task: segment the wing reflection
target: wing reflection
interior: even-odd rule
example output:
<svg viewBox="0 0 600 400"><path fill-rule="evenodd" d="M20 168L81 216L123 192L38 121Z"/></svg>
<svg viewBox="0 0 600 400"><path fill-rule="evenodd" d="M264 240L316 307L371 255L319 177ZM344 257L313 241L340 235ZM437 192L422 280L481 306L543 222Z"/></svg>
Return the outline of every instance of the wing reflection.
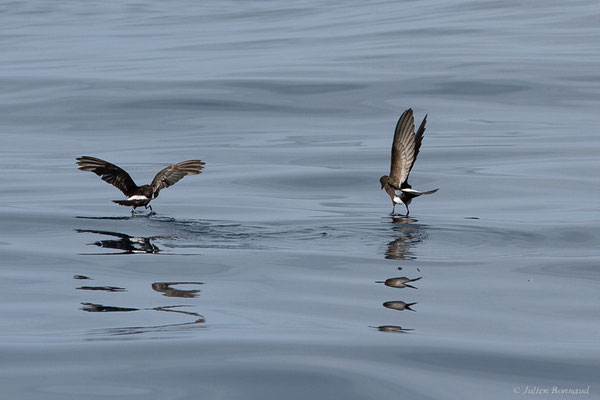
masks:
<svg viewBox="0 0 600 400"><path fill-rule="evenodd" d="M124 288L109 286L82 286L75 289L80 290L86 290L97 291L118 292L123 292L127 290Z"/></svg>
<svg viewBox="0 0 600 400"><path fill-rule="evenodd" d="M165 312L177 314L188 318L192 317L192 321L177 323L173 323L158 325L123 327L102 329L92 331L91 334L105 336L127 335L134 334L145 333L168 332L185 327L202 324L206 322L205 317L197 312L186 310L184 308L194 306L181 304L169 305L162 305L154 307L142 308L113 306L88 302L82 302L81 310L87 312L99 312L103 313L110 312ZM176 289L170 286L190 284L197 285L204 284L201 282L157 282L152 284L152 289L168 297L193 298L197 297L200 289ZM111 292L119 292L126 291L125 288L110 286L82 286L75 289L82 290L87 290ZM93 279L86 276L76 274L73 278L77 280L83 279Z"/></svg>
<svg viewBox="0 0 600 400"><path fill-rule="evenodd" d="M199 318L192 323L203 323L205 322L205 318L201 315L197 313L188 311L176 310L172 309L174 308L183 307L187 307L184 305L173 305L169 306L155 307L151 310L157 311L170 312L193 316Z"/></svg>
<svg viewBox="0 0 600 400"><path fill-rule="evenodd" d="M199 321L163 325L143 326L127 327L104 329L100 329L90 332L91 334L101 336L121 336L141 334L154 333L167 332L169 333L178 330L189 329L193 327L199 328L204 326L200 324L205 320Z"/></svg>
<svg viewBox="0 0 600 400"><path fill-rule="evenodd" d="M112 306L105 306L100 304L90 303L81 303L84 307L81 308L81 310L89 312L124 312L139 311L139 309L135 308L120 307Z"/></svg>
<svg viewBox="0 0 600 400"><path fill-rule="evenodd" d="M156 282L151 284L152 289L163 294L163 296L169 297L192 298L198 297L199 289L186 289L188 290L174 288L171 286L176 285L202 285L204 282Z"/></svg>
<svg viewBox="0 0 600 400"><path fill-rule="evenodd" d="M162 251L151 241L162 237L140 237L130 236L126 234L115 232L79 229L75 229L77 233L91 233L119 238L118 239L108 240L101 240L89 244L104 248L121 250L121 252L113 253L97 253L93 255L102 254L155 254ZM89 253L84 253L89 255Z"/></svg>

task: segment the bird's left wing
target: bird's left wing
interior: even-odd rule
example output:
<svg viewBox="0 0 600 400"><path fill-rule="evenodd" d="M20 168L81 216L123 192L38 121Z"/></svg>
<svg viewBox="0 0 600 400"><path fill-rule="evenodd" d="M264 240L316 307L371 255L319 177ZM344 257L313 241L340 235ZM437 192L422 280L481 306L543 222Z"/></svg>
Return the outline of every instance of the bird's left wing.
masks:
<svg viewBox="0 0 600 400"><path fill-rule="evenodd" d="M409 173L410 173L419 153L425 130L425 127L427 118L427 114L426 114L415 135L414 144L414 151L413 158L412 162L410 166Z"/></svg>
<svg viewBox="0 0 600 400"><path fill-rule="evenodd" d="M154 192L154 197L158 197L158 194L161 189L171 186L187 175L195 175L200 173L204 167L205 163L199 160L190 160L168 166L156 174L151 184Z"/></svg>

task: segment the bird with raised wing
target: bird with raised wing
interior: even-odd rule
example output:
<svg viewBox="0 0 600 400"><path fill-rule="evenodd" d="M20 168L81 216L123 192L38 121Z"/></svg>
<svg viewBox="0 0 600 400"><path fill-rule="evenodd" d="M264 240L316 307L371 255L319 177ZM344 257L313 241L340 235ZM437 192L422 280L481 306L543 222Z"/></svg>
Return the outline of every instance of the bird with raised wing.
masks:
<svg viewBox="0 0 600 400"><path fill-rule="evenodd" d="M438 191L438 189L423 192L414 190L408 182L408 178L419 153L425 129L427 114L415 134L414 118L412 109L407 109L401 116L396 126L391 153L391 162L390 175L385 175L380 178L381 189L386 191L392 200L393 206L392 214L394 214L396 204L402 203L406 208L406 216L409 215L409 205L413 198L423 195L432 194Z"/></svg>
<svg viewBox="0 0 600 400"><path fill-rule="evenodd" d="M199 160L193 160L185 161L171 165L159 171L149 185L137 186L128 173L119 167L106 161L94 157L86 156L82 156L76 159L80 170L92 172L101 177L101 179L114 186L124 193L127 199L121 200L113 200L113 202L124 206L131 206L133 215L136 208L143 206L151 210L150 201L158 197L160 190L173 185L187 175L197 175L203 170L205 163Z"/></svg>

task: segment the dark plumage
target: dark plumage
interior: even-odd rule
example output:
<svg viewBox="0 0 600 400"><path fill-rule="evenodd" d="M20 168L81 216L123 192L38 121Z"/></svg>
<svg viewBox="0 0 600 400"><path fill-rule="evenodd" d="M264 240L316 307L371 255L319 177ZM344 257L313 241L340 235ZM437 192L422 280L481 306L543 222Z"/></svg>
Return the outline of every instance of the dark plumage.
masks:
<svg viewBox="0 0 600 400"><path fill-rule="evenodd" d="M392 148L390 175L385 175L380 178L381 189L386 191L392 200L393 204L393 208L392 215L395 211L395 205L401 203L405 205L406 209L406 216L410 215L408 206L414 198L422 195L436 193L438 189L422 192L413 189L408 182L408 178L419 153L425 129L427 114L415 134L414 118L412 109L407 109L400 118L396 126Z"/></svg>
<svg viewBox="0 0 600 400"><path fill-rule="evenodd" d="M113 200L113 202L125 206L132 206L132 214L138 206L153 209L148 205L152 199L157 198L161 189L171 186L187 175L195 175L200 173L204 167L205 163L199 160L190 160L171 165L157 173L150 185L137 186L128 173L119 167L106 161L93 157L87 156L83 156L76 159L80 170L92 172L101 177L101 179L113 185L125 194L129 198L122 200Z"/></svg>
<svg viewBox="0 0 600 400"><path fill-rule="evenodd" d="M416 311L410 307L418 303L415 302L411 303L407 303L403 301L387 301L383 303L383 307L387 308L400 311L407 310L415 312Z"/></svg>

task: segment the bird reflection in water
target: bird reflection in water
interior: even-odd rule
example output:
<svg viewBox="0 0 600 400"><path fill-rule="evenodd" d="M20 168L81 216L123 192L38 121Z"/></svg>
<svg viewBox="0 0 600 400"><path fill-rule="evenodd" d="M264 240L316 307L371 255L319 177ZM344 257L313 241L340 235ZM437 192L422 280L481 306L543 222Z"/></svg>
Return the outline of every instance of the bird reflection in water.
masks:
<svg viewBox="0 0 600 400"><path fill-rule="evenodd" d="M137 237L117 232L90 230L76 229L76 232L81 233L91 233L119 238L118 239L106 240L101 240L89 244L104 248L122 250L116 253L84 253L88 255L109 254L155 254L161 251L152 241L161 238L167 238L162 236L146 237Z"/></svg>
<svg viewBox="0 0 600 400"><path fill-rule="evenodd" d="M187 307L184 305L172 305L168 306L155 307L150 310L159 311L170 312L197 317L199 318L193 322L184 324L177 324L177 326L184 325L201 323L205 323L205 318L201 315L197 313L188 311L178 310L174 309L181 307Z"/></svg>
<svg viewBox="0 0 600 400"><path fill-rule="evenodd" d="M81 310L89 312L122 312L139 311L139 309L135 308L124 307L110 306L105 306L100 304L90 303L86 303L82 302L83 308L82 306Z"/></svg>
<svg viewBox="0 0 600 400"><path fill-rule="evenodd" d="M380 326L369 326L383 332L404 333L415 330L413 329L402 328L401 326L389 325L382 325Z"/></svg>
<svg viewBox="0 0 600 400"><path fill-rule="evenodd" d="M82 290L98 291L117 292L123 292L127 290L124 288L109 286L82 286L75 289Z"/></svg>
<svg viewBox="0 0 600 400"><path fill-rule="evenodd" d="M412 303L407 303L403 301L387 301L383 303L383 307L390 309L401 311L407 310L415 312L416 311L410 307L418 303L414 302Z"/></svg>
<svg viewBox="0 0 600 400"><path fill-rule="evenodd" d="M174 308L187 307L186 305L174 305L140 309L136 308L123 307L113 306L107 306L99 304L91 303L82 303L83 307L82 306L81 310L89 312L127 312L145 310L161 311L166 312L171 312L198 317L200 318L196 320L192 323L201 323L205 322L205 318L201 315L197 313L193 312L180 310L177 310ZM183 324L173 324L178 326ZM162 326L171 326L172 324L167 325Z"/></svg>
<svg viewBox="0 0 600 400"><path fill-rule="evenodd" d="M375 281L375 283L382 283L389 287L398 288L409 288L418 289L408 283L413 282L423 279L421 277L415 278L399 277L394 278L390 278L384 281ZM406 310L415 312L416 311L410 307L418 303L414 302L409 303L402 301L386 301L382 304L384 308L400 311L404 311ZM380 326L370 326L384 332L392 332L405 333L414 329L407 329L394 325L384 325Z"/></svg>
<svg viewBox="0 0 600 400"><path fill-rule="evenodd" d="M391 278L387 279L384 281L375 281L375 283L382 283L389 287L398 288L410 288L417 289L416 287L409 284L407 283L412 282L414 282L419 280L423 278L421 277L420 277L412 279L405 277L399 277L395 278Z"/></svg>
<svg viewBox="0 0 600 400"><path fill-rule="evenodd" d="M163 296L170 297L189 298L193 298L197 297L200 290L198 289L180 289L174 288L171 286L180 285L202 285L204 282L156 282L151 284L152 289L163 294Z"/></svg>
<svg viewBox="0 0 600 400"><path fill-rule="evenodd" d="M425 240L427 236L424 225L418 224L416 219L406 216L391 215L389 220L393 234L393 240L388 242L385 249L385 259L394 260L414 260L417 258L412 253L413 246ZM422 277L411 278L405 277L395 277L380 281L374 282L381 283L389 287L401 289L406 288L418 289L410 283L412 283L420 280ZM393 301L386 301L382 304L384 308L399 311L416 311L411 307L418 303L414 302L408 303L404 301L395 300ZM414 330L395 325L370 326L382 332L389 332L404 333ZM401 266L395 270L403 270Z"/></svg>
<svg viewBox="0 0 600 400"><path fill-rule="evenodd" d="M192 321L188 322L159 325L127 327L103 329L94 331L93 334L106 335L125 335L143 333L168 331L178 328L186 326L201 324L206 322L205 317L198 313L181 309L185 307L191 307L188 305L170 305L147 308L141 308L112 306L94 303L82 302L81 310L88 312L124 312L149 311L168 312L193 317ZM171 285L181 285L188 284L199 285L204 284L201 282L157 282L152 284L152 288L166 296L170 297L191 298L197 297L200 290L196 289L185 290L172 288ZM98 290L110 292L123 291L127 289L110 286L83 286L76 289L83 290ZM91 278L81 275L75 275L73 278L78 280Z"/></svg>
<svg viewBox="0 0 600 400"><path fill-rule="evenodd" d="M391 222L393 225L392 230L394 233L394 239L387 244L387 248L385 252L385 258L395 260L415 259L411 252L411 248L416 244L421 242L427 238L423 226L415 224L416 219L409 217L405 217L391 216Z"/></svg>

